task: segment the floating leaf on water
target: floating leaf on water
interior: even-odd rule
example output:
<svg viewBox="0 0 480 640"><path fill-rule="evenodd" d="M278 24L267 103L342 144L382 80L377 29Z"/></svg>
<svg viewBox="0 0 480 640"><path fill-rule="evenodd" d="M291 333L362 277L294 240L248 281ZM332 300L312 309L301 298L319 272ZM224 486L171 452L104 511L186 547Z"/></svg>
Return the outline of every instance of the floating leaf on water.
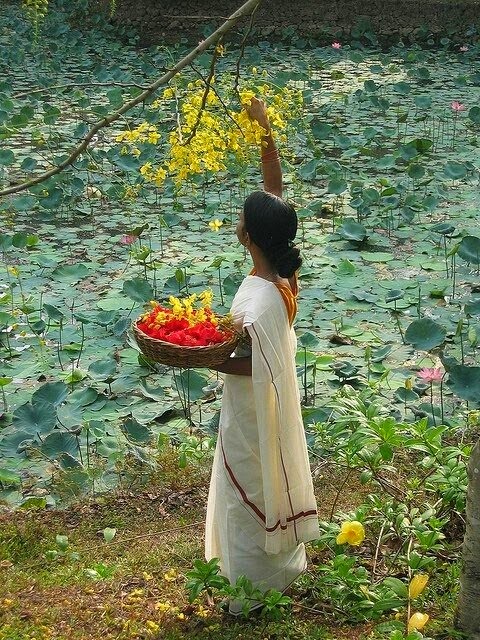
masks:
<svg viewBox="0 0 480 640"><path fill-rule="evenodd" d="M341 276L346 276L351 275L355 273L356 269L355 265L349 260L348 259L345 259L341 260L337 268L336 273Z"/></svg>
<svg viewBox="0 0 480 640"><path fill-rule="evenodd" d="M480 396L480 367L461 365L460 364L449 367L445 366L448 373L448 377L446 384L456 395L463 399L468 401L479 402Z"/></svg>
<svg viewBox="0 0 480 640"><path fill-rule="evenodd" d="M34 404L26 403L18 407L13 414L13 424L16 428L33 436L37 434L45 434L50 432L55 427L57 419L57 415L53 405L49 402L42 402L38 401Z"/></svg>
<svg viewBox="0 0 480 640"><path fill-rule="evenodd" d="M109 359L101 360L92 362L88 368L88 373L94 378L100 380L106 380L113 377L116 374L117 366L115 359L111 358Z"/></svg>
<svg viewBox="0 0 480 640"><path fill-rule="evenodd" d="M425 350L427 351L441 345L445 340L446 336L446 332L445 328L429 318L423 318L414 321L409 325L405 333L405 339L407 343L411 344L417 349Z"/></svg>
<svg viewBox="0 0 480 640"><path fill-rule="evenodd" d="M473 122L476 124L480 124L480 107L476 106L474 106L469 110L468 117Z"/></svg>
<svg viewBox="0 0 480 640"><path fill-rule="evenodd" d="M459 180L463 178L467 175L467 169L465 164L453 161L448 161L444 167L444 174L449 178L453 180Z"/></svg>

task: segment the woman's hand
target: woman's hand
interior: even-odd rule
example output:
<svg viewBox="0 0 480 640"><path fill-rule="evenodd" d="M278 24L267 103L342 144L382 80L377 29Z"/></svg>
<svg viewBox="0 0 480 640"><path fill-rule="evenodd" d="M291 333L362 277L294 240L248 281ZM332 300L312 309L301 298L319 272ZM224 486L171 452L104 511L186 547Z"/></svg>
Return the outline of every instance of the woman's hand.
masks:
<svg viewBox="0 0 480 640"><path fill-rule="evenodd" d="M246 104L244 107L251 120L256 121L265 129L268 134L270 129L270 125L267 113L267 109L266 105L264 101L252 96L250 105Z"/></svg>

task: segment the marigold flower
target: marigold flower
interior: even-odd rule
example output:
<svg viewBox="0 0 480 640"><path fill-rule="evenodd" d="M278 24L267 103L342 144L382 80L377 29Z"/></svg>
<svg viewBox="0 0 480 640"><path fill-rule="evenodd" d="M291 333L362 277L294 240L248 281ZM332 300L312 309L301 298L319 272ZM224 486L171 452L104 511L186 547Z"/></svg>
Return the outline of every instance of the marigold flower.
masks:
<svg viewBox="0 0 480 640"><path fill-rule="evenodd" d="M443 371L439 368L423 368L418 372L417 376L423 381L428 383L439 382L443 379Z"/></svg>
<svg viewBox="0 0 480 640"><path fill-rule="evenodd" d="M458 101L452 101L451 105L451 109L455 112L457 113L465 110L466 108L466 106Z"/></svg>
<svg viewBox="0 0 480 640"><path fill-rule="evenodd" d="M213 231L218 232L219 229L223 224L222 220L221 222L218 218L209 222L209 226L212 230Z"/></svg>
<svg viewBox="0 0 480 640"><path fill-rule="evenodd" d="M410 618L408 622L408 632L416 630L421 631L429 620L429 614L423 614L419 612L415 612Z"/></svg>
<svg viewBox="0 0 480 640"><path fill-rule="evenodd" d="M415 598L422 593L429 579L429 576L425 574L416 574L411 580L409 586L409 596L411 599Z"/></svg>
<svg viewBox="0 0 480 640"><path fill-rule="evenodd" d="M341 530L336 539L336 542L338 545L347 543L353 546L357 546L361 544L365 537L365 531L363 526L360 522L356 521L347 521L342 523Z"/></svg>

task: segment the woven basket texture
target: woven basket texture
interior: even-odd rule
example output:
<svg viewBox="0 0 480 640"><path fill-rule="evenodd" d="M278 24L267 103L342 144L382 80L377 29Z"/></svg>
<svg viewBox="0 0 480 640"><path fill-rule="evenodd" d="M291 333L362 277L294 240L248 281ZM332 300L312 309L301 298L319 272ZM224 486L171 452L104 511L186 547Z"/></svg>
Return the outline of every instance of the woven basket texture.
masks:
<svg viewBox="0 0 480 640"><path fill-rule="evenodd" d="M143 354L153 361L170 366L183 368L200 367L208 368L219 364L225 361L234 351L239 339L238 335L234 332L228 341L210 346L192 347L183 346L152 338L139 329L135 320L132 324L132 329L137 343Z"/></svg>

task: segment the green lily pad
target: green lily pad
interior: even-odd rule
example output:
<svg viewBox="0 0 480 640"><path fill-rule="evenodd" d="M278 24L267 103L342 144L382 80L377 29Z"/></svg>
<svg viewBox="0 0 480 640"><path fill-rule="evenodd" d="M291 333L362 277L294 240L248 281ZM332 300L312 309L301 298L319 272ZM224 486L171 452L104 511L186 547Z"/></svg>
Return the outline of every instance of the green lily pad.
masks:
<svg viewBox="0 0 480 640"><path fill-rule="evenodd" d="M465 164L454 161L448 161L444 167L444 174L449 178L453 180L459 180L464 178L467 174L467 169Z"/></svg>
<svg viewBox="0 0 480 640"><path fill-rule="evenodd" d="M152 287L149 282L141 278L135 278L124 282L122 290L125 295L136 302L144 303L154 299L154 293Z"/></svg>
<svg viewBox="0 0 480 640"><path fill-rule="evenodd" d="M34 404L26 403L17 408L13 414L13 424L16 428L25 432L32 436L49 433L56 426L57 416L56 411L53 405L49 402L42 402L38 401Z"/></svg>
<svg viewBox="0 0 480 640"><path fill-rule="evenodd" d="M445 341L446 335L446 330L440 325L429 318L423 318L414 321L409 325L405 333L405 341L418 349L427 351L441 345Z"/></svg>
<svg viewBox="0 0 480 640"><path fill-rule="evenodd" d="M475 236L464 236L458 246L458 250L457 252L460 257L467 262L476 265L480 264L480 238Z"/></svg>
<svg viewBox="0 0 480 640"><path fill-rule="evenodd" d="M123 433L127 436L127 438L133 442L140 444L145 444L150 441L153 437L153 432L146 426L142 424L132 417L129 417L120 424Z"/></svg>
<svg viewBox="0 0 480 640"><path fill-rule="evenodd" d="M344 238L350 241L361 242L365 240L368 234L366 228L361 224L352 219L346 219L343 223L338 229L338 233Z"/></svg>
<svg viewBox="0 0 480 640"><path fill-rule="evenodd" d="M55 430L47 435L41 444L40 451L46 456L51 459L55 459L64 453L67 453L73 457L78 453L77 441L73 435L64 431Z"/></svg>
<svg viewBox="0 0 480 640"><path fill-rule="evenodd" d="M68 388L64 382L56 382L52 383L46 383L39 388L32 396L31 400L32 404L43 403L51 404L55 406L58 406L64 402L68 395Z"/></svg>
<svg viewBox="0 0 480 640"><path fill-rule="evenodd" d="M480 402L480 367L461 365L455 365L450 367L446 366L448 377L446 384L456 395L465 400L476 402Z"/></svg>

